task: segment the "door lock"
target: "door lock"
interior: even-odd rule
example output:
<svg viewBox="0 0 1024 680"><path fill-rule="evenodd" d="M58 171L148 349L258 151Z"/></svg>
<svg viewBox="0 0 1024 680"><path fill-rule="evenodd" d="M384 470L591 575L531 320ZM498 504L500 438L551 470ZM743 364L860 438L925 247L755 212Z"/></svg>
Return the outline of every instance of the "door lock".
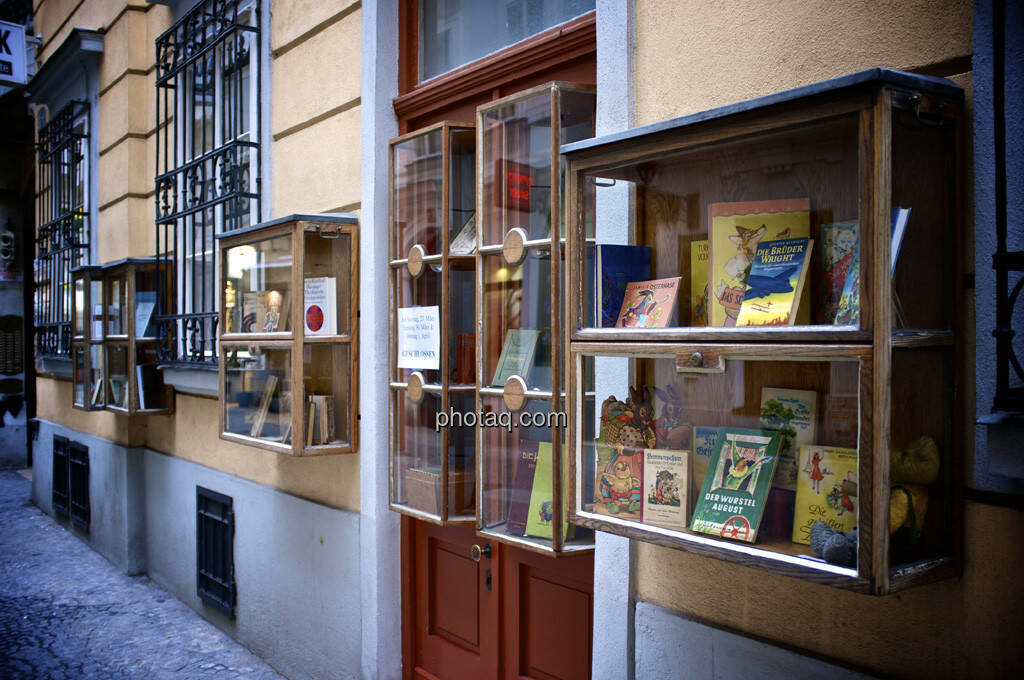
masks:
<svg viewBox="0 0 1024 680"><path fill-rule="evenodd" d="M476 562L480 562L482 556L489 558L491 557L492 551L491 545L488 543L481 548L481 546L477 544L473 545L471 549L471 558Z"/></svg>

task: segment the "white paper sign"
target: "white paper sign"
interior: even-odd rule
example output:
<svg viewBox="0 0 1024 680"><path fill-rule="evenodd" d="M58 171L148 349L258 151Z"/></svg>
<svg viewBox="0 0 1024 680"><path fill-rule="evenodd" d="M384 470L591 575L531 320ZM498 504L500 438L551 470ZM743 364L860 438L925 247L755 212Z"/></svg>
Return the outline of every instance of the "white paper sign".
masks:
<svg viewBox="0 0 1024 680"><path fill-rule="evenodd" d="M398 368L413 368L437 370L440 366L440 340L441 332L439 306L398 308Z"/></svg>
<svg viewBox="0 0 1024 680"><path fill-rule="evenodd" d="M8 22L0 22L0 84L7 85L20 85L27 83L25 31L24 26Z"/></svg>

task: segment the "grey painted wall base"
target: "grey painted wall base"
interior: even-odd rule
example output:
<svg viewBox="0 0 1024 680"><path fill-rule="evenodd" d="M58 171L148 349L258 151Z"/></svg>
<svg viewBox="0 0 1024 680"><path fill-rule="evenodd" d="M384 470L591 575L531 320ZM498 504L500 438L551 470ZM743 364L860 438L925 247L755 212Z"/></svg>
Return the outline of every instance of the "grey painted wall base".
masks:
<svg viewBox="0 0 1024 680"><path fill-rule="evenodd" d="M33 447L33 473L32 500L41 509L62 523L67 521L54 515L52 503L53 437L59 435L87 446L89 451L89 465L90 527L88 533L65 523L74 533L121 570L130 575L144 573L146 568L144 539L145 523L142 495L142 456L139 449L129 449L100 438L78 432L40 418L38 438Z"/></svg>
<svg viewBox="0 0 1024 680"><path fill-rule="evenodd" d="M761 679L818 678L825 680L866 680L874 677L739 635L708 626L647 602L638 602L636 609L636 678L657 678L661 680L692 678L723 680L748 680L751 676Z"/></svg>

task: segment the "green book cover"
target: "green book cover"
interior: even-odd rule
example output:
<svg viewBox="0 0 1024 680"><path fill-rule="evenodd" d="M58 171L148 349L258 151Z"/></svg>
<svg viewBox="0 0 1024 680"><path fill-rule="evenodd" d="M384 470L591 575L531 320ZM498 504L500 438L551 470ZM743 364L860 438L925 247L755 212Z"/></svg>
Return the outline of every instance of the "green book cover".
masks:
<svg viewBox="0 0 1024 680"><path fill-rule="evenodd" d="M718 433L691 523L692 531L754 543L756 539L778 457L780 438L779 432L722 427Z"/></svg>
<svg viewBox="0 0 1024 680"><path fill-rule="evenodd" d="M509 329L507 333L491 385L501 387L512 375L517 375L525 379L529 379L529 374L534 362L540 331L528 329Z"/></svg>
<svg viewBox="0 0 1024 680"><path fill-rule="evenodd" d="M553 466L552 455L552 444L548 442L541 442L538 448L536 466L533 478L533 483L526 523L526 535L549 539L553 539L553 488L552 471ZM563 519L563 536L566 540L572 538L574 527ZM566 506L563 493L563 513ZM563 480L565 476L563 456ZM566 487L563 481L563 492Z"/></svg>

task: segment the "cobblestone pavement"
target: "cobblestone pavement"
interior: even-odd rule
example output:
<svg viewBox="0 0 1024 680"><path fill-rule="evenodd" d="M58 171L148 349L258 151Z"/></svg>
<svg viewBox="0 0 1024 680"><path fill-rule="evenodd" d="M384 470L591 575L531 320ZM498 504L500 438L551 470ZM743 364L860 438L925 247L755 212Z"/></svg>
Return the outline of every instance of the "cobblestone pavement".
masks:
<svg viewBox="0 0 1024 680"><path fill-rule="evenodd" d="M146 577L128 577L30 503L30 482L18 473L0 470L0 680L119 680L250 679L261 680L282 679L273 669Z"/></svg>

